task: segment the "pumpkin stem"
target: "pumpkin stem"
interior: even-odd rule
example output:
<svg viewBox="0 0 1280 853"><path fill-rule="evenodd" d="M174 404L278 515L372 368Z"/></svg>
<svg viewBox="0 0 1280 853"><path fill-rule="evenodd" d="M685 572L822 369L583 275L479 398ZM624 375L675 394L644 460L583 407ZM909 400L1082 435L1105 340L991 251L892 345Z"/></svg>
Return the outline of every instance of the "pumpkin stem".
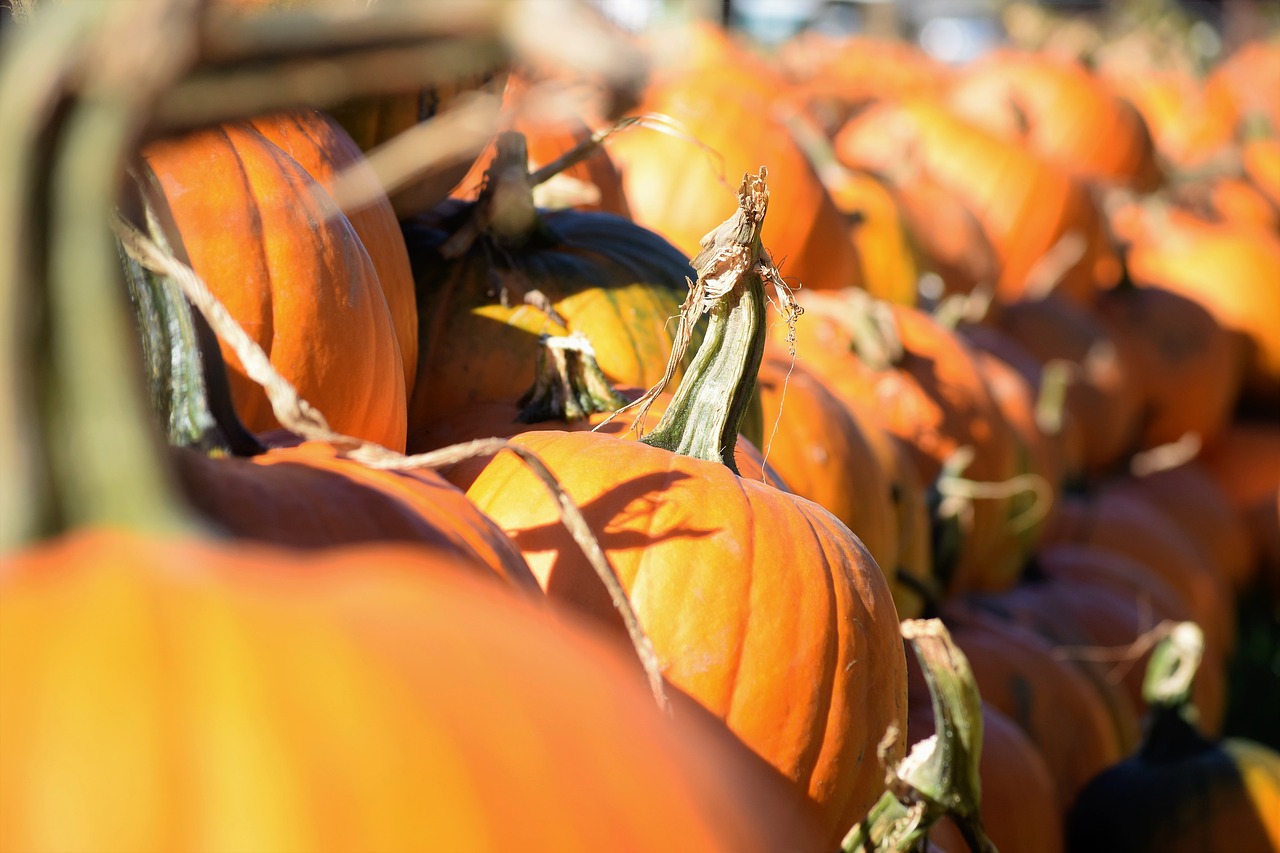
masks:
<svg viewBox="0 0 1280 853"><path fill-rule="evenodd" d="M462 256L481 235L487 235L504 245L522 245L547 234L534 202L533 187L528 168L527 144L523 134L512 131L500 133L495 141L495 156L486 173L482 190L464 223L441 245L440 254L447 259L455 259Z"/></svg>
<svg viewBox="0 0 1280 853"><path fill-rule="evenodd" d="M886 768L888 789L862 822L855 825L842 842L843 851L911 851L926 838L930 827L944 816L952 816L972 851L994 853L995 849L983 830L979 809L980 799L979 759L982 751L982 704L970 666L963 653L955 646L941 620L904 620L900 630L919 659L929 687L935 719L936 734L917 743L897 767ZM891 728L882 747L901 734Z"/></svg>
<svg viewBox="0 0 1280 853"><path fill-rule="evenodd" d="M757 377L764 353L766 308L762 275L777 276L760 241L760 234L768 204L767 171L762 167L758 175L745 175L739 191L739 208L732 216L701 240L702 250L691 262L698 274L682 312L682 328L690 328L701 313L710 313L709 322L700 346L658 425L642 439L643 443L707 461L720 461L737 473L734 453L740 428L756 390Z"/></svg>
<svg viewBox="0 0 1280 853"><path fill-rule="evenodd" d="M581 332L566 336L541 335L537 354L534 385L518 400L522 408L517 420L522 423L536 423L550 420L571 423L582 421L597 413L615 411L628 402L611 384L597 363L589 340Z"/></svg>

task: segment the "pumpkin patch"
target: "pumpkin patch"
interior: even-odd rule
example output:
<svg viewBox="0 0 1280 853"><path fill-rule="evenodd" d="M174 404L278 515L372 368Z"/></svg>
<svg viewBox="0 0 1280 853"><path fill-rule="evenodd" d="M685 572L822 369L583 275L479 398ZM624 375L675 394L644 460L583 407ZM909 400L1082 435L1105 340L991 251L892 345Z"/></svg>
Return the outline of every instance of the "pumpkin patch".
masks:
<svg viewBox="0 0 1280 853"><path fill-rule="evenodd" d="M0 8L0 661L0 849L7 851L750 851L798 853L1280 851L1280 212L1276 88L1280 21L1250 4L1009 4L959 23L919 4L787 4L785 25L752 4L497 3L333 3L310 0L15 1Z"/></svg>

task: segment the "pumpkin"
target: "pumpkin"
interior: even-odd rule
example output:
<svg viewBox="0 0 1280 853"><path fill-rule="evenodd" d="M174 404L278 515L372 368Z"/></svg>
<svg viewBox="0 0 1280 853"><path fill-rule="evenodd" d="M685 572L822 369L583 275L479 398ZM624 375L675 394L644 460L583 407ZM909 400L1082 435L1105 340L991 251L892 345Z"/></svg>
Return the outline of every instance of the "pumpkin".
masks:
<svg viewBox="0 0 1280 853"><path fill-rule="evenodd" d="M1209 165L1228 151L1234 136L1239 114L1233 96L1222 87L1208 87L1184 69L1113 67L1104 64L1098 70L1117 93L1134 104L1145 120L1158 153L1173 169L1188 171Z"/></svg>
<svg viewBox="0 0 1280 853"><path fill-rule="evenodd" d="M1090 195L1074 179L1017 145L1007 142L953 115L940 102L919 99L896 103L877 103L856 116L840 130L835 140L837 154L846 166L900 175L899 183L910 184L916 175L940 185L961 200L979 218L1001 261L995 292L1001 301L1014 301L1030 290L1056 289L1085 304L1091 301L1099 285L1112 284L1119 271L1104 234L1101 217ZM1071 262L1053 263L1061 268L1046 273L1040 259L1069 235L1080 249Z"/></svg>
<svg viewBox="0 0 1280 853"><path fill-rule="evenodd" d="M170 241L182 243L194 269L242 327L270 356L273 367L323 413L334 430L402 451L407 428L402 355L391 314L371 260L354 229L317 182L287 154L247 124L229 124L177 138L152 142L143 152L168 205L178 233L169 235ZM236 410L250 430L265 431L279 427L263 389L247 376L234 353L223 344Z"/></svg>
<svg viewBox="0 0 1280 853"><path fill-rule="evenodd" d="M963 69L947 91L947 104L960 115L1006 139L1022 144L1080 178L1127 185L1143 191L1154 189L1162 180L1150 135L1140 113L1082 64L1043 54L1005 49L992 52Z"/></svg>
<svg viewBox="0 0 1280 853"><path fill-rule="evenodd" d="M910 176L889 184L900 210L920 267L925 274L917 289L933 288L930 297L937 299L943 294L973 292L978 289L988 290L995 287L1000 273L1000 262L991 239L972 209L945 187L922 174L907 172Z"/></svg>
<svg viewBox="0 0 1280 853"><path fill-rule="evenodd" d="M958 601L947 604L942 616L956 643L968 659L984 701L1014 721L1038 748L1057 789L1059 811L1065 811L1080 789L1096 774L1122 758L1125 750L1108 706L1094 685L1072 665L1056 656L1050 644L1027 628L1001 622Z"/></svg>
<svg viewBox="0 0 1280 853"><path fill-rule="evenodd" d="M1234 634L1234 596L1226 579L1216 572L1205 552L1172 521L1141 499L1111 490L1087 500L1072 496L1064 500L1053 524L1045 535L1045 543L1070 542L1098 547L1126 555L1166 581L1192 609L1189 616L1199 623L1209 639L1211 648L1230 650Z"/></svg>
<svg viewBox="0 0 1280 853"><path fill-rule="evenodd" d="M673 338L670 324L686 294L691 271L686 257L655 233L611 214L566 210L535 213L528 184L527 161L519 136L504 136L504 149L495 161L491 192L473 203L451 202L402 224L416 283L419 323L419 374L409 405L410 431L418 430L453 411L482 401L518 399L533 383L536 346L541 333L581 332L591 340L599 365L612 382L649 388L663 374ZM479 228L469 245L450 243L460 229ZM529 216L503 233L501 224L515 209Z"/></svg>
<svg viewBox="0 0 1280 853"><path fill-rule="evenodd" d="M1005 306L991 319L991 323L1044 365L1054 361L1071 363L1071 380L1066 391L1065 406L1080 431L1081 466L1085 475L1098 476L1112 469L1134 449L1141 427L1141 399L1135 389L1136 379L1129 364L1123 360L1117 342L1094 314L1065 299L1052 297L1042 300L1021 302Z"/></svg>
<svg viewBox="0 0 1280 853"><path fill-rule="evenodd" d="M859 284L859 260L843 218L822 181L774 107L781 93L777 83L733 64L700 68L687 75L649 88L636 112L665 114L679 123L677 136L640 128L614 137L608 148L621 170L626 194L635 221L658 232L690 256L698 252L700 239L722 221L721 212L732 197L733 188L724 179L766 163L773 177L775 217L766 225L765 242L787 279L812 289L830 289Z"/></svg>
<svg viewBox="0 0 1280 853"><path fill-rule="evenodd" d="M369 255L391 313L402 358L407 394L411 393L417 369L417 313L411 269L397 219L385 194L380 193L361 208L343 210ZM257 131L295 160L326 190L331 189L337 175L348 169L361 169L369 182L377 179L364 163L360 148L334 120L316 110L261 115L250 122Z"/></svg>
<svg viewBox="0 0 1280 853"><path fill-rule="evenodd" d="M800 292L798 300L806 312L796 324L796 349L799 362L813 369L842 400L906 443L923 487L934 488L954 454L962 447L974 448L973 460L962 472L967 480L1001 484L1017 475L1015 453L1007 428L967 349L957 336L921 311L903 306L883 306L890 338L882 363L868 363L854 351L879 334L868 326L878 308L858 294ZM1002 563L992 562L997 553L1008 555L1006 525L1009 513L1008 496L966 501L952 520L961 525L961 538L948 553L934 552L935 574L949 579L949 589L998 588L1012 583L1021 567L1009 559ZM782 336L786 328L774 323L774 336Z"/></svg>
<svg viewBox="0 0 1280 853"><path fill-rule="evenodd" d="M672 685L698 701L817 804L829 842L835 843L884 791L883 769L872 757L889 724L901 725L905 711L904 656L889 586L864 546L848 528L820 505L734 473L731 446L753 388L765 341L760 227L769 199L762 176L743 179L739 209L695 260L702 283L713 276L718 287L705 337L662 420L638 443L586 432L537 431L512 439L536 453L557 476L597 534ZM466 494L515 539L548 595L617 627L618 617L603 586L565 534L554 505L518 465L500 454L486 463ZM703 306L693 303L682 323L698 317ZM898 747L884 757L889 762L902 755Z"/></svg>
<svg viewBox="0 0 1280 853"><path fill-rule="evenodd" d="M1233 101L1245 128L1251 120L1265 122L1273 131L1280 128L1280 102L1274 95L1280 88L1280 49L1273 39L1249 38L1239 45L1211 70L1204 84L1208 90L1224 90Z"/></svg>
<svg viewBox="0 0 1280 853"><path fill-rule="evenodd" d="M1194 541L1207 557L1217 573L1237 592L1247 587L1256 572L1257 553L1243 516L1231 503L1226 493L1214 479L1205 463L1197 458L1172 467L1114 480L1100 485L1103 493L1113 492L1134 497L1160 512L1176 526L1181 533Z"/></svg>
<svg viewBox="0 0 1280 853"><path fill-rule="evenodd" d="M1170 218L1162 229L1146 233L1130 247L1127 257L1128 270L1135 284L1160 286L1201 304L1222 325L1240 336L1248 345L1243 394L1260 405L1273 407L1280 399L1280 336L1274 332L1280 325L1280 290L1273 286L1280 273L1280 236L1199 221L1189 217Z"/></svg>
<svg viewBox="0 0 1280 853"><path fill-rule="evenodd" d="M1210 474L1237 513L1244 518L1272 594L1280 601L1280 428L1269 422L1240 421L1229 427L1214 446L1207 449L1201 458Z"/></svg>
<svg viewBox="0 0 1280 853"><path fill-rule="evenodd" d="M861 266L860 285L875 297L913 306L917 301L917 265L904 218L890 186L872 174L855 170L840 169L838 175L828 183L834 202L849 222L849 233L856 247Z"/></svg>
<svg viewBox="0 0 1280 853"><path fill-rule="evenodd" d="M900 619L915 618L923 612L925 603L918 585L929 582L929 576L901 579L897 574L909 570L899 562L900 541L891 474L885 471L873 443L864 434L867 427L825 387L818 376L794 360L777 343L770 341L758 376L766 430L766 447L770 463L794 493L814 501L832 512L856 534L887 575Z"/></svg>
<svg viewBox="0 0 1280 853"><path fill-rule="evenodd" d="M1188 694L1189 677L1194 677L1198 653L1195 626L1184 622L1153 657L1147 680L1152 711L1143 743L1133 755L1097 776L1080 794L1067 819L1069 848L1074 851L1217 851L1268 851L1280 846L1280 753L1250 740L1228 738L1219 742L1202 734L1194 724Z"/></svg>
<svg viewBox="0 0 1280 853"><path fill-rule="evenodd" d="M1197 435L1203 443L1211 443L1228 423L1237 401L1243 379L1245 353L1243 347L1202 305L1174 292L1157 287L1121 287L1103 294L1095 307L1095 316L1102 322L1135 384L1142 411L1140 448L1149 449L1176 442L1191 432Z"/></svg>
<svg viewBox="0 0 1280 853"><path fill-rule="evenodd" d="M521 843L562 850L706 848L770 850L805 839L806 823L767 819L770 808L787 813L768 775L690 713L674 721L658 714L633 662L595 634L463 575L455 561L425 549L385 546L302 554L256 546L145 537L100 529L86 530L7 558L0 579L0 674L12 694L5 704L5 749L0 756L0 846L9 849L141 850L148 849L493 849Z"/></svg>
<svg viewBox="0 0 1280 853"><path fill-rule="evenodd" d="M995 847L1004 853L1059 853L1063 848L1063 823L1053 779L1039 751L1022 730L1006 716L984 701L982 705L982 751L979 764L982 797L981 808L983 827ZM911 707L908 723L909 738L913 744L935 734L934 713L927 702L915 701L915 681L909 683ZM954 823L947 819L934 826L929 835L948 849L960 851L968 849Z"/></svg>
<svg viewBox="0 0 1280 853"><path fill-rule="evenodd" d="M1257 138L1245 140L1241 148L1241 159L1245 174L1254 186L1258 188L1276 208L1280 210L1280 138Z"/></svg>

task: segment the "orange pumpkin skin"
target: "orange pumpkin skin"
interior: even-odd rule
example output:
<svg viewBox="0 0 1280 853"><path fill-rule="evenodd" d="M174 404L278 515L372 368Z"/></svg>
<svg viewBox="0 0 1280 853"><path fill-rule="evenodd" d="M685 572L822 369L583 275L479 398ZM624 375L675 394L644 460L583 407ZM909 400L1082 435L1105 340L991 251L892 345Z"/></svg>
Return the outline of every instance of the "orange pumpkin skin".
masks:
<svg viewBox="0 0 1280 853"><path fill-rule="evenodd" d="M1000 275L1000 262L991 239L970 207L946 188L923 175L913 174L912 179L892 184L892 189L918 257L920 267L940 279L944 293L970 293L976 288L994 286Z"/></svg>
<svg viewBox="0 0 1280 853"><path fill-rule="evenodd" d="M790 819L758 767L690 715L673 720L658 714L632 661L587 631L460 572L453 560L425 550L388 546L310 553L182 540L146 540L107 530L87 530L6 558L0 573L0 672L6 685L5 748L0 754L0 848L15 850L64 849L81 851L188 849L331 850L502 849L521 844L556 850L780 849L794 837L807 846L806 823Z"/></svg>
<svg viewBox="0 0 1280 853"><path fill-rule="evenodd" d="M1040 301L1025 301L1003 307L993 320L994 325L1044 365L1055 359L1072 363L1073 375L1067 390L1065 405L1080 434L1080 463L1086 475L1095 476L1108 472L1131 452L1138 440L1141 427L1141 401L1130 365L1123 360L1117 343L1095 315L1064 299L1051 297Z"/></svg>
<svg viewBox="0 0 1280 853"><path fill-rule="evenodd" d="M1167 468L1141 476L1126 477L1104 484L1101 490L1131 496L1162 513L1183 533L1199 545L1219 574L1238 592L1246 588L1254 577L1258 561L1255 547L1243 517L1232 505L1222 488L1213 478L1203 461L1196 459L1172 468Z"/></svg>
<svg viewBox="0 0 1280 853"><path fill-rule="evenodd" d="M1110 68L1104 66L1099 70L1116 92L1131 102L1142 113L1158 153L1176 169L1191 170L1205 165L1224 154L1232 143L1239 116L1238 109L1230 93L1219 87L1208 87L1180 69L1156 69Z"/></svg>
<svg viewBox="0 0 1280 853"><path fill-rule="evenodd" d="M248 334L269 354L273 366L317 407L335 430L402 451L407 424L403 364L392 317L370 258L352 227L325 192L298 163L248 125L232 124L149 145L143 154L162 187L192 266ZM247 376L231 348L222 345L237 413L252 431L265 431L279 427L264 391Z"/></svg>
<svg viewBox="0 0 1280 853"><path fill-rule="evenodd" d="M1280 275L1280 236L1204 222L1185 216L1171 219L1162 229L1147 232L1131 246L1126 260L1135 284L1160 286L1201 304L1225 327L1239 334L1249 344L1243 392L1259 404L1274 406L1280 399L1280 310L1280 289L1274 286Z"/></svg>
<svg viewBox="0 0 1280 853"><path fill-rule="evenodd" d="M1255 38L1237 47L1228 57L1213 68L1204 84L1206 89L1225 91L1234 103L1244 125L1251 120L1262 119L1273 132L1280 128L1280 98L1276 94L1280 89L1280 48L1273 39Z"/></svg>
<svg viewBox="0 0 1280 853"><path fill-rule="evenodd" d="M835 137L837 155L847 166L904 175L903 184L913 181L915 173L946 188L969 207L982 223L996 250L1001 265L995 291L1002 302L1022 298L1040 258L1071 231L1085 242L1080 258L1066 268L1055 289L1082 303L1090 303L1099 284L1112 284L1115 260L1106 240L1099 211L1080 183L1017 145L1004 141L952 114L940 103L920 99L897 104L878 103L853 118Z"/></svg>
<svg viewBox="0 0 1280 853"><path fill-rule="evenodd" d="M370 257L392 316L401 352L407 394L411 393L417 371L417 313L412 274L404 242L395 213L384 193L363 207L344 211ZM316 110L309 110L260 116L251 120L254 129L293 158L326 190L331 189L337 175L347 169L361 168L363 154L359 147L335 120ZM371 170L363 168L369 179L375 180Z"/></svg>
<svg viewBox="0 0 1280 853"><path fill-rule="evenodd" d="M871 174L854 170L840 170L839 177L827 180L835 204L848 220L850 237L856 246L861 268L860 280L863 288L876 297L901 304L916 305L918 271L906 224L892 189L886 182Z"/></svg>
<svg viewBox="0 0 1280 853"><path fill-rule="evenodd" d="M1105 492L1088 501L1075 498L1064 499L1053 526L1046 532L1045 543L1077 543L1120 553L1136 561L1169 584L1191 609L1189 616L1200 625L1206 636L1206 646L1221 651L1230 650L1234 635L1234 595L1225 578L1215 571L1206 554L1171 521L1138 498L1115 492Z"/></svg>
<svg viewBox="0 0 1280 853"><path fill-rule="evenodd" d="M206 517L235 536L287 547L317 549L367 542L413 542L478 563L513 584L529 589L536 584L521 555L503 532L466 500L465 495L436 472L425 469L402 472L378 470L339 456L333 446L324 442L306 442L293 446L276 447L251 458L214 458L183 448L171 448L177 479L189 502Z"/></svg>
<svg viewBox="0 0 1280 853"><path fill-rule="evenodd" d="M1152 140L1140 113L1130 104L1115 95L1105 83L1081 64L1046 55L1012 50L999 50L966 67L947 91L947 101L952 110L1004 138L1027 145L1043 157L1084 179L1126 184L1143 191L1153 190L1163 177L1156 161Z"/></svg>
<svg viewBox="0 0 1280 853"><path fill-rule="evenodd" d="M1052 776L1059 796L1059 809L1065 811L1077 793L1094 775L1122 758L1125 750L1108 706L1096 688L1070 664L1058 658L1050 644L1028 629L999 622L958 601L948 604L943 616L956 643L968 658L983 699L1016 723L1038 748Z"/></svg>
<svg viewBox="0 0 1280 853"><path fill-rule="evenodd" d="M786 279L812 289L832 289L859 284L859 260L839 210L808 159L773 111L779 91L772 82L731 69L701 69L695 75L653 87L636 111L668 114L682 125L681 137L637 128L612 139L608 148L621 170L628 201L635 221L660 233L689 256L697 255L700 238L719 225L734 189L722 178L754 171L766 163L770 175L772 216L764 223L762 239ZM716 151L724 160L711 156L705 148Z"/></svg>
<svg viewBox="0 0 1280 853"><path fill-rule="evenodd" d="M819 377L789 357L785 350L771 343L767 348L758 379L765 424L766 446L770 465L777 470L792 491L827 508L856 533L888 578L900 619L915 618L923 612L924 600L895 576L900 569L898 527L893 498L893 484L858 420L822 383Z"/></svg>
<svg viewBox="0 0 1280 853"><path fill-rule="evenodd" d="M1280 428L1269 422L1246 422L1233 423L1223 434L1215 445L1207 449L1201 459L1232 505L1245 519L1273 596L1280 601Z"/></svg>
<svg viewBox="0 0 1280 853"><path fill-rule="evenodd" d="M1017 475L1015 452L1005 424L981 377L969 351L959 338L922 311L902 306L892 307L905 353L899 364L878 371L866 365L854 352L849 305L840 294L802 293L797 296L806 313L796 325L798 361L814 370L843 401L904 442L911 453L922 487L935 483L952 453L964 445L975 448L975 458L962 475L974 481L1002 483ZM1012 583L1021 567L1010 558L1007 526L1009 499L982 499L973 503L971 528L967 530L949 582L952 590L1002 588ZM774 335L782 335L785 330L774 324Z"/></svg>
<svg viewBox="0 0 1280 853"><path fill-rule="evenodd" d="M1095 307L1095 315L1107 330L1136 386L1136 392L1143 410L1140 447L1149 449L1177 441L1189 433L1196 433L1204 443L1211 443L1228 423L1240 392L1244 374L1245 351L1238 340L1219 324L1202 305L1176 293L1156 287L1115 289L1102 295Z"/></svg>
<svg viewBox="0 0 1280 853"><path fill-rule="evenodd" d="M884 790L883 770L873 756L887 725L905 723L905 660L890 592L882 574L856 536L819 505L735 474L724 465L677 455L661 449L587 432L530 432L512 439L540 456L578 504L601 543L659 657L667 681L696 700L818 804L829 840L836 842ZM605 589L568 536L545 489L505 453L490 461L468 490L468 497L515 539L547 594L615 626L620 622Z"/></svg>
<svg viewBox="0 0 1280 853"><path fill-rule="evenodd" d="M1245 174L1255 187L1267 197L1277 210L1280 210L1280 138L1247 139L1242 145L1240 153Z"/></svg>

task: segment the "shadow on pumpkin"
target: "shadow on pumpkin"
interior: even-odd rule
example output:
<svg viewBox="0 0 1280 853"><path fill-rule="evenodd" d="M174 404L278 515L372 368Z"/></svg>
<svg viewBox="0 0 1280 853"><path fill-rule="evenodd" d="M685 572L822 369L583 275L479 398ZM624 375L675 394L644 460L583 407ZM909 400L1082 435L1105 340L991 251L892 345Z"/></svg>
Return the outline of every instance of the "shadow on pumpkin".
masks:
<svg viewBox="0 0 1280 853"><path fill-rule="evenodd" d="M689 523L704 516L705 496L695 498L679 496L680 490L692 487L701 491L706 484L686 473L674 471L639 475L611 487L579 507L624 586L630 590L643 560L652 572L661 558L666 571L678 571L682 560L697 559L696 551L682 557L679 549L686 543L706 540L724 529ZM621 629L622 623L602 583L558 518L545 524L507 530L529 562L549 597L604 619Z"/></svg>

